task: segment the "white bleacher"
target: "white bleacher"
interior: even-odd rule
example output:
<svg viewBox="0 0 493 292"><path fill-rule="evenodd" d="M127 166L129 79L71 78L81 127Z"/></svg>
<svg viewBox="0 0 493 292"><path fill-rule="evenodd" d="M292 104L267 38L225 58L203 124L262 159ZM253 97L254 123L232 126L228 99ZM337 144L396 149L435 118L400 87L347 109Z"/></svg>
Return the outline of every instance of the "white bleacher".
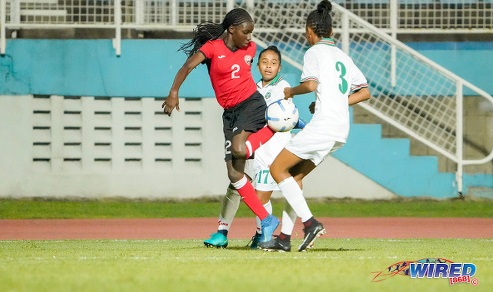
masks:
<svg viewBox="0 0 493 292"><path fill-rule="evenodd" d="M21 9L20 11L20 15L23 16L65 16L67 15L67 11L63 10L50 10L42 9L44 10L32 9Z"/></svg>
<svg viewBox="0 0 493 292"><path fill-rule="evenodd" d="M13 23L21 24L21 22L30 23L58 21L65 21L65 17L67 14L67 10L59 8L59 0L21 0L17 2L15 1L10 1L10 7L11 19Z"/></svg>
<svg viewBox="0 0 493 292"><path fill-rule="evenodd" d="M21 3L34 4L58 4L58 0L20 0L19 2Z"/></svg>

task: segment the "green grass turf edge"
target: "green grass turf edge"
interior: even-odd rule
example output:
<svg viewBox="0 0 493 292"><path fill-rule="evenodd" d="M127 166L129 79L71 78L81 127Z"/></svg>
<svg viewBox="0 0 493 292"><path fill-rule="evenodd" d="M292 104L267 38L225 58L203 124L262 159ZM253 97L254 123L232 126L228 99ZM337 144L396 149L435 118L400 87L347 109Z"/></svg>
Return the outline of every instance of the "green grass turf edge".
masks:
<svg viewBox="0 0 493 292"><path fill-rule="evenodd" d="M221 206L221 197L207 198L183 200L134 200L117 198L103 199L49 199L41 198L19 199L0 199L0 219L38 219L123 218L177 218L200 217L216 217ZM472 198L439 200L427 199L407 199L399 198L387 200L333 199L307 199L313 214L318 217L431 217L435 218L446 217L493 218L493 199L470 199ZM284 200L280 199L273 199L273 205L274 215L281 216ZM251 211L242 202L236 217L252 217Z"/></svg>

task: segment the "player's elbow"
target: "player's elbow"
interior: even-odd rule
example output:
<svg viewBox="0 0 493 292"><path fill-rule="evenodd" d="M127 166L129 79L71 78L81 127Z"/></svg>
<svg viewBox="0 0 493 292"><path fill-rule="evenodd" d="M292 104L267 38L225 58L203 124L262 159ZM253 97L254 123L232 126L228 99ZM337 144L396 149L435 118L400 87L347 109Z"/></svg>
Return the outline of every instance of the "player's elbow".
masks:
<svg viewBox="0 0 493 292"><path fill-rule="evenodd" d="M368 88L363 88L359 91L361 91L361 101L363 101L367 100L371 98L371 94Z"/></svg>
<svg viewBox="0 0 493 292"><path fill-rule="evenodd" d="M306 82L305 83L306 87L309 92L312 92L316 90L318 86L318 82L316 81L311 80Z"/></svg>
<svg viewBox="0 0 493 292"><path fill-rule="evenodd" d="M187 62L182 66L181 70L183 73L188 75L195 67L193 65L188 62Z"/></svg>

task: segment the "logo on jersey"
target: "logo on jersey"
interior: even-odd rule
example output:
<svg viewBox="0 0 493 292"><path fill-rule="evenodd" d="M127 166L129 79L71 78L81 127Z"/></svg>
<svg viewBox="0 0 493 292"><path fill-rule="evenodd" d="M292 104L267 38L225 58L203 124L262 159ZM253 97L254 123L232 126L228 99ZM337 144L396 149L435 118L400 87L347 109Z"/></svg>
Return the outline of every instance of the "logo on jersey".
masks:
<svg viewBox="0 0 493 292"><path fill-rule="evenodd" d="M265 94L264 98L268 100L271 96L271 91L269 91Z"/></svg>
<svg viewBox="0 0 493 292"><path fill-rule="evenodd" d="M247 54L244 58L245 62L249 65L251 65L252 61L253 61L252 56L248 55Z"/></svg>
<svg viewBox="0 0 493 292"><path fill-rule="evenodd" d="M219 59L225 58L227 56L223 55L219 55L218 58Z"/></svg>

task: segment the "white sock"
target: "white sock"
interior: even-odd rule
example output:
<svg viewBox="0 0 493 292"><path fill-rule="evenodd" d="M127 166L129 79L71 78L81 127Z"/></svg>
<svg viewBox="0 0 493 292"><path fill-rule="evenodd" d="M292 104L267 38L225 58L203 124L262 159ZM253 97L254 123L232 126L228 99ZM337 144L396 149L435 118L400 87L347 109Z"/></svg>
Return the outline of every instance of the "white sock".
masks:
<svg viewBox="0 0 493 292"><path fill-rule="evenodd" d="M296 213L288 202L285 202L284 210L283 211L282 218L281 233L288 235L291 235L294 228L297 217Z"/></svg>
<svg viewBox="0 0 493 292"><path fill-rule="evenodd" d="M256 218L256 230L258 234L261 234L261 221L259 217L257 215ZM269 214L272 214L272 205L270 200L265 204L263 205Z"/></svg>
<svg viewBox="0 0 493 292"><path fill-rule="evenodd" d="M282 181L278 185L281 190L283 195L296 213L301 219L303 223L313 216L311 212L303 195L303 192L293 177L289 177Z"/></svg>
<svg viewBox="0 0 493 292"><path fill-rule="evenodd" d="M241 198L237 190L228 187L225 197L223 198L222 207L220 213L218 222L219 226L218 225L218 230L229 230L230 227L238 209L241 201Z"/></svg>
<svg viewBox="0 0 493 292"><path fill-rule="evenodd" d="M248 180L245 174L241 179L236 182L233 182L231 183L233 187L237 190L241 188L246 184L247 184Z"/></svg>

